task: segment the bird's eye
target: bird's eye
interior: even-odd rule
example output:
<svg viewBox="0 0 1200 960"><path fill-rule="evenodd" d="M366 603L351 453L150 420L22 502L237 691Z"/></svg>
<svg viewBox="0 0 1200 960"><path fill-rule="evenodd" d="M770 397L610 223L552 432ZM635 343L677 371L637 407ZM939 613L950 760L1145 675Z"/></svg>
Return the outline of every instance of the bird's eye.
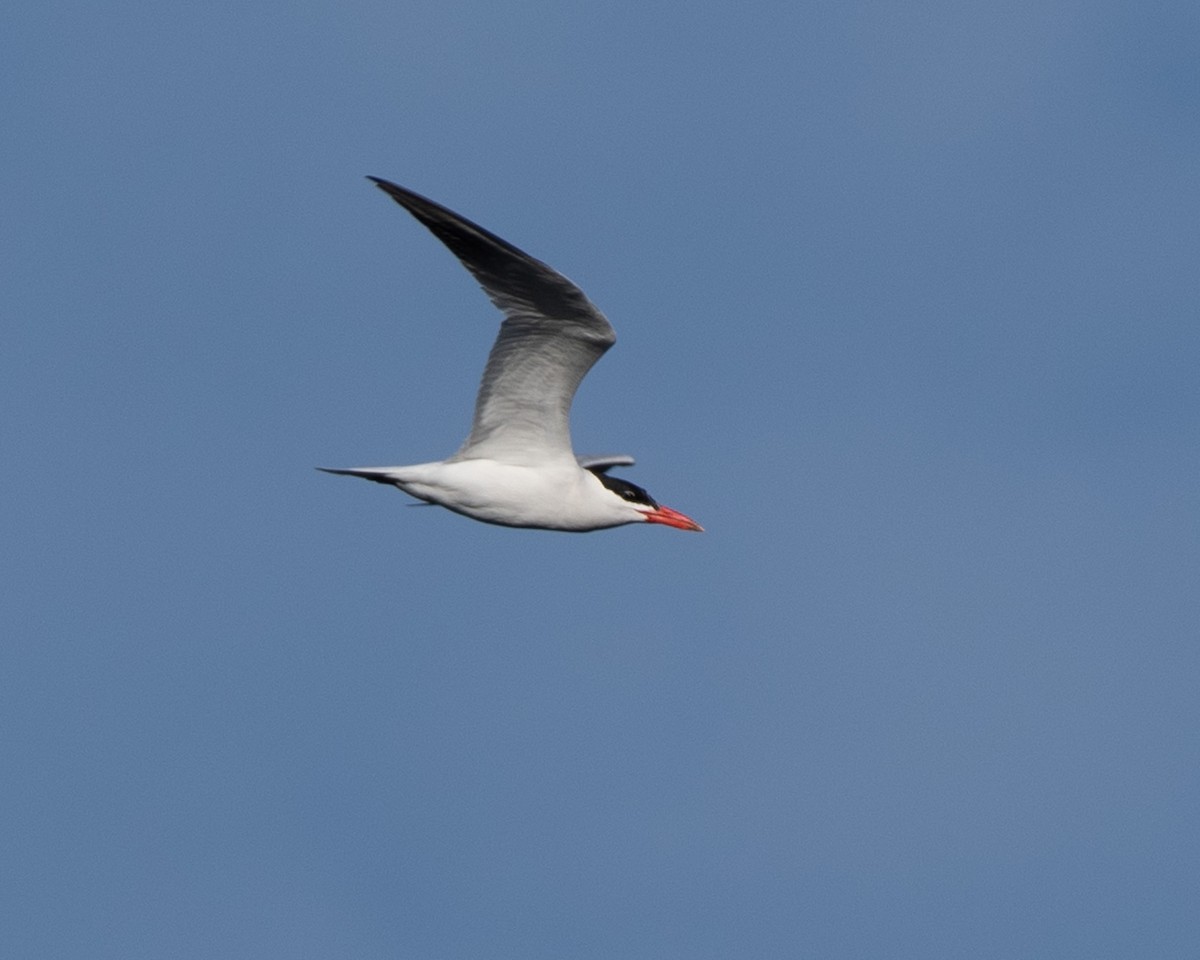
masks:
<svg viewBox="0 0 1200 960"><path fill-rule="evenodd" d="M610 476L604 473L596 473L597 478L608 489L629 503L644 505L656 508L657 504L643 488L622 479Z"/></svg>
<svg viewBox="0 0 1200 960"><path fill-rule="evenodd" d="M655 507L657 505L644 488L626 482L625 487L620 491L623 498L628 502Z"/></svg>

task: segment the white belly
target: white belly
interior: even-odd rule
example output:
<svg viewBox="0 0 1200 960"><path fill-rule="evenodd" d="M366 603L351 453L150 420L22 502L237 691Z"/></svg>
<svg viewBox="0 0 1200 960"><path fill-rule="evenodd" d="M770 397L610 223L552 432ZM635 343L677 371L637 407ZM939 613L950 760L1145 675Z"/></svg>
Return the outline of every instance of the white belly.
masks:
<svg viewBox="0 0 1200 960"><path fill-rule="evenodd" d="M501 463L493 460L473 459L399 467L389 473L400 488L414 496L484 522L517 527L533 527L572 531L598 529L632 522L638 518L616 508L609 501L613 499L594 476L572 462L559 465L531 467Z"/></svg>

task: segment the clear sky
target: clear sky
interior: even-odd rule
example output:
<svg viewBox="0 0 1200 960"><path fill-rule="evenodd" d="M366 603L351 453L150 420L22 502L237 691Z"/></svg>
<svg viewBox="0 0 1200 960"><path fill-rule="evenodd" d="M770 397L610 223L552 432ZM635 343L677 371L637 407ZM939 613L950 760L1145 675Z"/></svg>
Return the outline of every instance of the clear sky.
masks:
<svg viewBox="0 0 1200 960"><path fill-rule="evenodd" d="M1185 958L1200 956L1200 175L1200 7L1194 2L648 2L100 3L18 0L0 15L3 264L0 723L0 937L6 956L98 960L346 958L571 960ZM437 460L459 445L498 315L442 245L363 178L390 177L458 210L573 277L614 322L620 340L582 386L573 423L577 450L635 454L628 478L705 524L705 535L642 526L576 536L488 527L313 466Z"/></svg>

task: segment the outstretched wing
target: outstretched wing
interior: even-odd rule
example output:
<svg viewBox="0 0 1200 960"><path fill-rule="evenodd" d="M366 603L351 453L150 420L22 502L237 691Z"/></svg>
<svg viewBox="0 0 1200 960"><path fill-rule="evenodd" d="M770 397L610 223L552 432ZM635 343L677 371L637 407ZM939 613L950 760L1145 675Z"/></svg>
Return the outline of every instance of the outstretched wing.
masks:
<svg viewBox="0 0 1200 960"><path fill-rule="evenodd" d="M468 439L452 459L489 458L511 463L532 464L572 457L568 415L576 389L584 376L616 339L610 323L577 286L550 267L447 208L388 181L372 177L373 181L422 223L455 254L505 316L487 362L476 401L473 425Z"/></svg>

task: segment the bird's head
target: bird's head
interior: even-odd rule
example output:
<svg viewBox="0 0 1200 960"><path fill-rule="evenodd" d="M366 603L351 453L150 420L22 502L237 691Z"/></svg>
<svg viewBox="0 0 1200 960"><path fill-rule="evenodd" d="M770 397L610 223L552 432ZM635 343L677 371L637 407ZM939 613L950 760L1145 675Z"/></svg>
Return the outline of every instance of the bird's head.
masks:
<svg viewBox="0 0 1200 960"><path fill-rule="evenodd" d="M677 511L659 504L643 488L620 478L610 476L600 471L592 471L608 492L622 501L623 505L638 515L642 522L655 523L686 530L703 532L703 528L692 519ZM630 522L637 522L637 518L631 514Z"/></svg>

